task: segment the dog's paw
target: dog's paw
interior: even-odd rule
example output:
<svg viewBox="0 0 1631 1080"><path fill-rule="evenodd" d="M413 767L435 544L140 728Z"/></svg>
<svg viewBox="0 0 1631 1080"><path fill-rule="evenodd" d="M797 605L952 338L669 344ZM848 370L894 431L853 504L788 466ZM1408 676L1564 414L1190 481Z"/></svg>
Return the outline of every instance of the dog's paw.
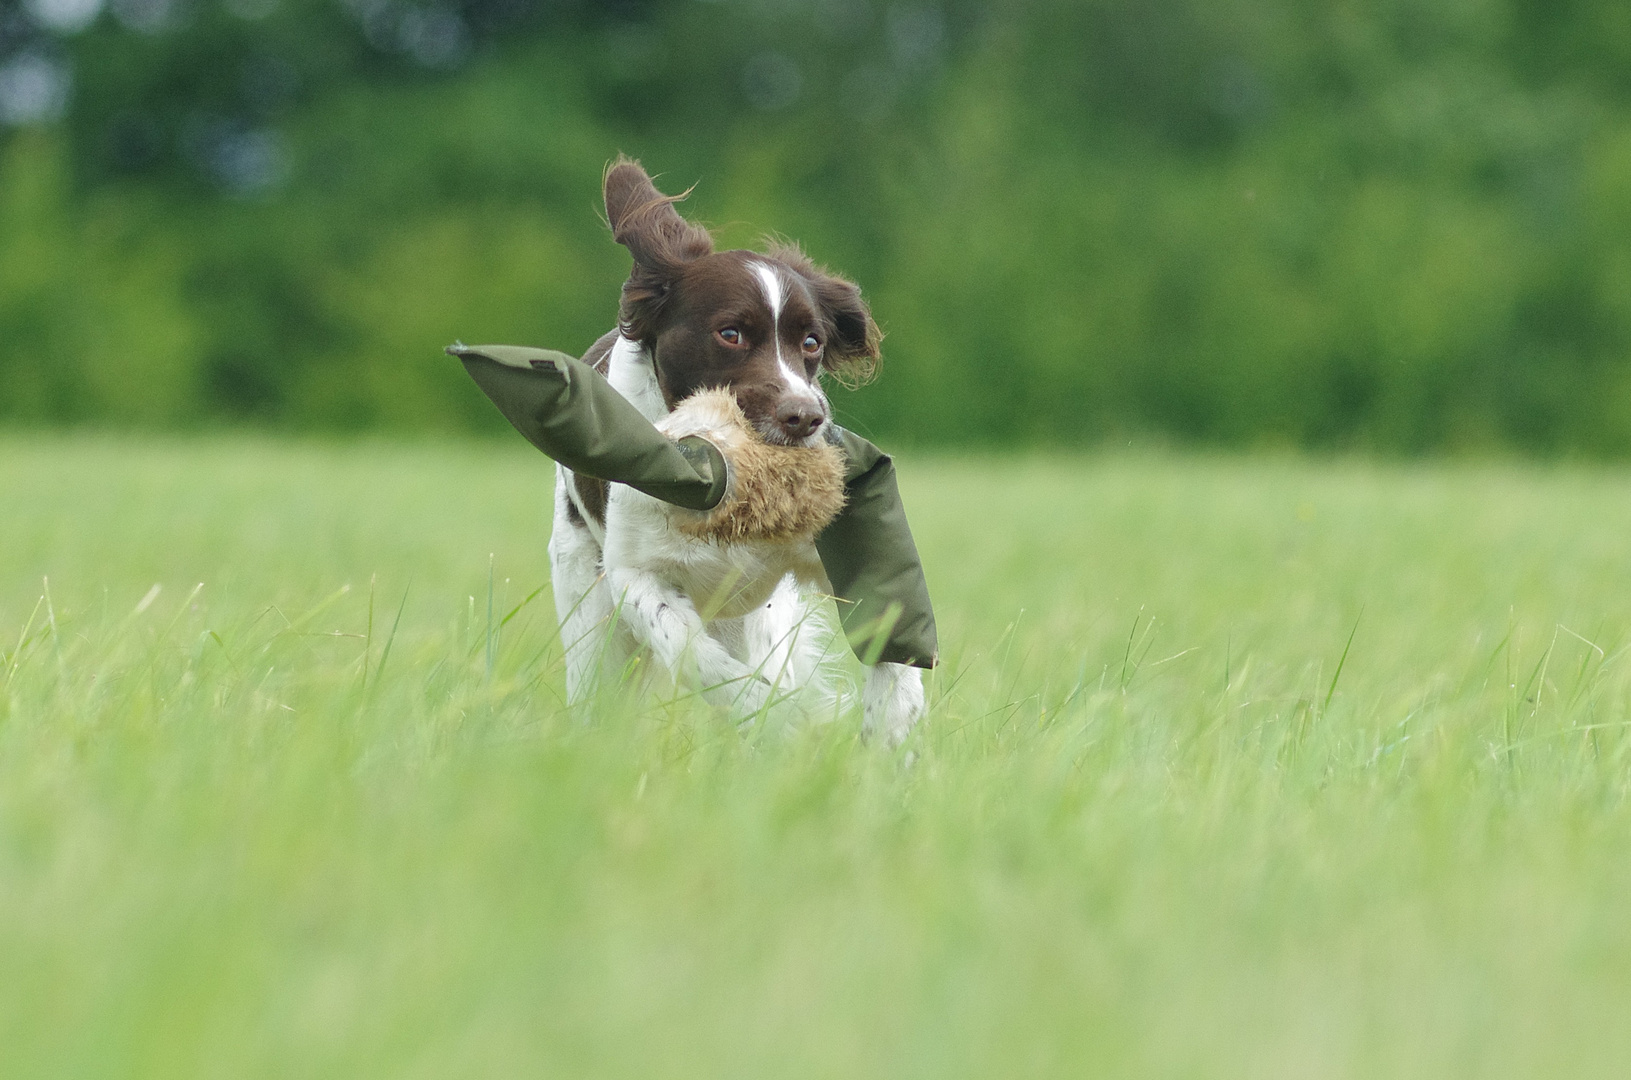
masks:
<svg viewBox="0 0 1631 1080"><path fill-rule="evenodd" d="M749 727L775 704L772 684L757 673L750 673L723 681L705 688L702 693L704 700L735 720L740 727Z"/></svg>
<svg viewBox="0 0 1631 1080"><path fill-rule="evenodd" d="M924 713L926 706L921 669L890 663L880 663L869 672L863 692L863 735L868 738L881 735L889 747L900 745Z"/></svg>

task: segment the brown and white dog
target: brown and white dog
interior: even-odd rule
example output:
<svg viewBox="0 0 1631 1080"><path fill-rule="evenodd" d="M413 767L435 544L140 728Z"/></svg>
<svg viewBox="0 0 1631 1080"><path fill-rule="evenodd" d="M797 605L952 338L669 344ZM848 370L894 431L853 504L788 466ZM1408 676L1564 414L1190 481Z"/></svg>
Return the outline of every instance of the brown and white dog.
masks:
<svg viewBox="0 0 1631 1080"><path fill-rule="evenodd" d="M682 219L672 205L682 196L664 196L637 163L620 158L604 176L605 207L614 238L633 255L633 269L622 291L618 328L603 337L582 357L671 438L697 433L726 438L746 421L761 448L787 448L778 461L809 464L810 484L786 486L811 512L784 514L789 526L750 534L708 529L695 512L671 506L628 487L579 476L558 465L551 556L554 593L567 655L569 696L576 702L591 694L599 678L625 671L635 653L644 648L668 675L745 719L784 697L801 695L807 712L838 704L837 693L817 677L834 632L816 605L830 589L811 541L837 508L822 506L836 452L825 444L831 409L820 384L823 372L869 374L877 363L880 333L856 286L817 267L795 248L715 252L709 232ZM920 670L883 662L868 671L863 696L865 728L898 743L924 711Z"/></svg>

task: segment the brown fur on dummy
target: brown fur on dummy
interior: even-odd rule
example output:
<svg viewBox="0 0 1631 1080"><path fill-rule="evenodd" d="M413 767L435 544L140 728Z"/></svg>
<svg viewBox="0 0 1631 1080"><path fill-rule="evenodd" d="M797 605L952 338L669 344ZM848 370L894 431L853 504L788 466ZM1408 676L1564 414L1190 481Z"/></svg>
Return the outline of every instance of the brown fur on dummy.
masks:
<svg viewBox="0 0 1631 1080"><path fill-rule="evenodd" d="M719 449L727 463L728 477L724 498L711 511L701 512L672 507L675 527L687 536L715 542L772 541L809 541L835 518L845 502L844 457L838 447L823 443L813 447L792 447L767 444L747 420L730 390L706 389L686 399L656 425L672 439L699 434Z"/></svg>

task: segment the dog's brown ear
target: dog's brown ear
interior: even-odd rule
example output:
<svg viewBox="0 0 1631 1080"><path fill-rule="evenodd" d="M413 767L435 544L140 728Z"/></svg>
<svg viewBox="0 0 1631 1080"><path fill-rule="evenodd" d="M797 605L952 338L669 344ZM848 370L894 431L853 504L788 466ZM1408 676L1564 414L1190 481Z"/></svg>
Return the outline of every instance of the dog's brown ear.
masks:
<svg viewBox="0 0 1631 1080"><path fill-rule="evenodd" d="M823 309L831 320L832 332L823 365L846 380L861 383L875 377L881 358L880 350L882 335L856 285L840 277L824 274L811 283Z"/></svg>
<svg viewBox="0 0 1631 1080"><path fill-rule="evenodd" d="M690 193L669 196L660 193L640 163L621 156L607 168L604 180L604 195L607 218L615 240L630 250L635 263L623 290L620 322L624 336L644 341L654 334L656 315L686 263L710 254L714 248L709 232L684 220L672 206Z"/></svg>
<svg viewBox="0 0 1631 1080"><path fill-rule="evenodd" d="M815 264L796 246L780 244L772 248L771 255L793 269L805 279L827 324L828 340L822 366L837 375L843 382L854 385L868 381L876 375L881 359L880 350L882 335L857 285Z"/></svg>

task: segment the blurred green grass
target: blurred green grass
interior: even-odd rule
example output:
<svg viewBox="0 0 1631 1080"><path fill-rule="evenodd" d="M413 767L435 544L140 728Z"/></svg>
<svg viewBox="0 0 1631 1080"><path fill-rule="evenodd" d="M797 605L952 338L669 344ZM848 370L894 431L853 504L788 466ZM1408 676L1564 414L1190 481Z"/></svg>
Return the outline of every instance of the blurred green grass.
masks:
<svg viewBox="0 0 1631 1080"><path fill-rule="evenodd" d="M931 682L932 713L903 756L858 742L858 720L742 733L686 702L626 703L587 720L566 711L549 597L545 562L547 462L513 444L123 438L61 435L0 440L0 1074L19 1076L1062 1076L1613 1076L1631 1048L1627 776L1630 476L1615 470L1504 464L1420 465L1156 455L972 458L906 456L901 477L938 604L947 661Z"/></svg>

